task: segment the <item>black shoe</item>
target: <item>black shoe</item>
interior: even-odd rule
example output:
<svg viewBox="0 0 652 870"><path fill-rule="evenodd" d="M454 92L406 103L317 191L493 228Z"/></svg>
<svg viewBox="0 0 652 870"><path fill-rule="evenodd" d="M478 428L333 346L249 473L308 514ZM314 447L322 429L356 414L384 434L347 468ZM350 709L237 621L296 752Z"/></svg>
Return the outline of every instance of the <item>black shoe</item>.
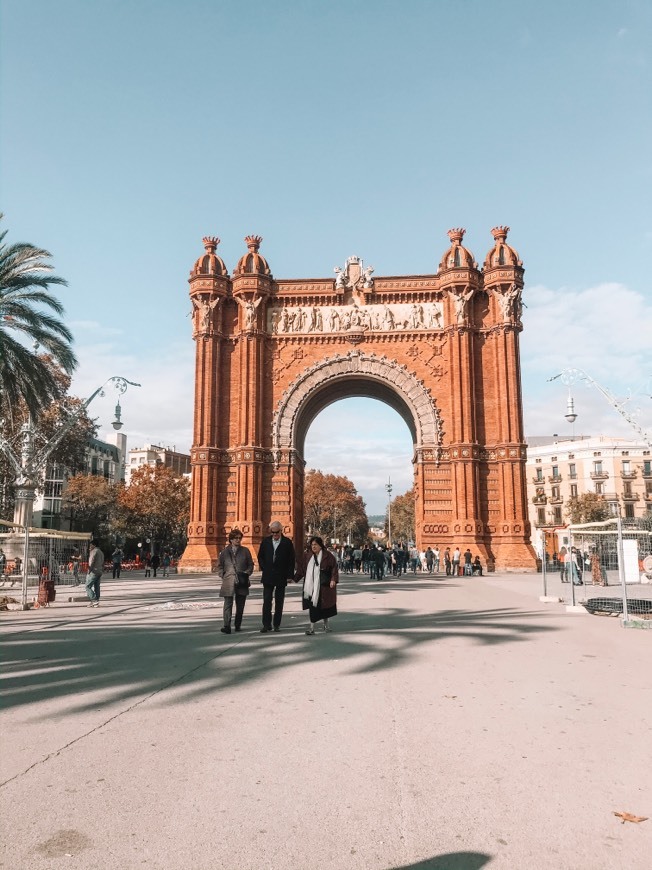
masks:
<svg viewBox="0 0 652 870"><path fill-rule="evenodd" d="M230 626L223 626L220 630L222 633L229 634L231 633L231 629Z"/></svg>
<svg viewBox="0 0 652 870"><path fill-rule="evenodd" d="M260 629L260 633L268 633L271 629L264 626Z"/></svg>
<svg viewBox="0 0 652 870"><path fill-rule="evenodd" d="M274 626L274 632L280 632L280 626Z"/></svg>
<svg viewBox="0 0 652 870"><path fill-rule="evenodd" d="M241 631L241 627L239 626L235 626L235 631L237 632Z"/></svg>

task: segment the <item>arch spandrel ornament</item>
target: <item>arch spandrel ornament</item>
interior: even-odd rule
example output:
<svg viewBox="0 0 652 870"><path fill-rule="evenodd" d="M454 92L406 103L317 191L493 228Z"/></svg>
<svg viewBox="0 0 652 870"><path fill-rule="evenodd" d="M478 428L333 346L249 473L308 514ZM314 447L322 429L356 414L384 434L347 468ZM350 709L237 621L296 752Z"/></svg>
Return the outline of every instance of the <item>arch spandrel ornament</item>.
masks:
<svg viewBox="0 0 652 870"><path fill-rule="evenodd" d="M427 445L440 449L443 439L443 430L438 409L427 388L404 366L389 358L355 351L343 355L339 354L319 361L308 368L290 385L281 398L274 414L272 429L273 449L278 450L296 448L302 440L295 429L301 411L312 397L319 393L325 396L319 410L329 404L328 395L335 383L352 378L378 381L396 393L409 412L411 420L406 419L417 448Z"/></svg>

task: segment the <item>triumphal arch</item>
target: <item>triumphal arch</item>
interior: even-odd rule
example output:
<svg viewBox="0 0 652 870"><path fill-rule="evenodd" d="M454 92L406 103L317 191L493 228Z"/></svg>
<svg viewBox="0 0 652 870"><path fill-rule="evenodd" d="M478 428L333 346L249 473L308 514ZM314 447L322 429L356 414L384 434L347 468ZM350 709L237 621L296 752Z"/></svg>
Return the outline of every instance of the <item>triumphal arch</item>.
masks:
<svg viewBox="0 0 652 870"><path fill-rule="evenodd" d="M493 228L494 243L481 268L463 243L464 229L449 230L450 243L435 274L380 277L356 255L334 268L334 278L289 280L275 279L260 249L261 237L247 236L247 250L231 275L216 251L220 239L208 237L189 277L196 356L191 514L188 545L180 564L181 572L213 569L231 528L242 528L245 543L255 551L271 519L280 519L299 549L303 544L304 442L309 425L325 406L347 396L377 397L395 409L407 423L413 439L417 545L423 550L429 545L468 547L497 569L528 570L534 566L526 504L525 459L519 355L523 267L517 253L507 242L508 227Z"/></svg>

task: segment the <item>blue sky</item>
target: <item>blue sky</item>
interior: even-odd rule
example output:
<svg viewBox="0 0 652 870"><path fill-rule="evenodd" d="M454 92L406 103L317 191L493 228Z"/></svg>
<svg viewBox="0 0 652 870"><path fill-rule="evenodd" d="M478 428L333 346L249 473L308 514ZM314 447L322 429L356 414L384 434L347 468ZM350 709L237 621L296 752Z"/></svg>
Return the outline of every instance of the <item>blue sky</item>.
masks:
<svg viewBox="0 0 652 870"><path fill-rule="evenodd" d="M490 227L505 223L527 269L522 357L527 433L566 432L564 388L545 379L567 366L580 366L619 396L631 389L645 425L651 429L652 313L649 266L652 252L652 5L646 0L550 0L358 0L236 2L152 0L3 0L1 15L1 148L0 201L11 241L29 240L50 249L57 272L70 282L62 294L81 363L73 387L84 396L114 373L143 383L123 398L125 429L132 447L147 441L190 446L193 357L186 278L207 233L221 236L220 254L232 270L250 232L264 236L262 249L276 277L327 276L352 253L374 265L377 275L433 273L446 246L449 227L466 226L466 242L480 262L491 245ZM351 476L373 512L382 510L389 473L399 493L409 486L412 448L406 427L392 410L357 399L333 405L313 424L307 440L307 464ZM595 390L577 388L578 433L634 434ZM110 422L114 395L93 404L103 428ZM363 439L349 430L357 415L366 425Z"/></svg>

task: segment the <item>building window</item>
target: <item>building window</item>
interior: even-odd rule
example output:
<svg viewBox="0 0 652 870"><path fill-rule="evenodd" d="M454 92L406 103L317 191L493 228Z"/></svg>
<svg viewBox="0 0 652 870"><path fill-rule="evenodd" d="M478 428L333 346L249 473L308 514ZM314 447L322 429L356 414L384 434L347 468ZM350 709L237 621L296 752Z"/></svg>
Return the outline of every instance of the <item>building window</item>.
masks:
<svg viewBox="0 0 652 870"><path fill-rule="evenodd" d="M570 489L570 494L572 498L577 498L578 492L577 484L571 484Z"/></svg>
<svg viewBox="0 0 652 870"><path fill-rule="evenodd" d="M623 493L625 497L631 497L632 493L632 487L630 482L626 481L623 485Z"/></svg>
<svg viewBox="0 0 652 870"><path fill-rule="evenodd" d="M559 486L553 486L552 489L552 498L557 500L560 496L560 490Z"/></svg>
<svg viewBox="0 0 652 870"><path fill-rule="evenodd" d="M634 505L630 503L626 503L624 507L624 516L627 518L633 518L635 514L634 513Z"/></svg>
<svg viewBox="0 0 652 870"><path fill-rule="evenodd" d="M646 459L643 463L643 474L648 475L652 474L652 461Z"/></svg>
<svg viewBox="0 0 652 870"><path fill-rule="evenodd" d="M597 474L601 474L603 470L602 463L602 461L594 461L594 473Z"/></svg>
<svg viewBox="0 0 652 870"><path fill-rule="evenodd" d="M609 502L608 506L610 515L613 517L617 517L619 513L619 507L618 502Z"/></svg>
<svg viewBox="0 0 652 870"><path fill-rule="evenodd" d="M543 471L541 468L537 468L536 471L536 477L537 481L543 481Z"/></svg>
<svg viewBox="0 0 652 870"><path fill-rule="evenodd" d="M546 521L546 513L545 508L538 508L537 515L538 513L538 524L541 525L545 525Z"/></svg>
<svg viewBox="0 0 652 870"><path fill-rule="evenodd" d="M622 469L623 473L628 474L631 472L631 465L629 460L624 460L622 463Z"/></svg>
<svg viewBox="0 0 652 870"><path fill-rule="evenodd" d="M576 464L574 463L570 463L569 466L569 475L571 479L576 479L577 475L576 468Z"/></svg>
<svg viewBox="0 0 652 870"><path fill-rule="evenodd" d="M556 525L561 525L562 523L562 512L561 507L555 507L554 510L554 521Z"/></svg>
<svg viewBox="0 0 652 870"><path fill-rule="evenodd" d="M552 468L552 476L555 477L559 476L559 469L558 465L553 465Z"/></svg>
<svg viewBox="0 0 652 870"><path fill-rule="evenodd" d="M603 493L603 483L599 481L595 483L595 490L596 494L602 495Z"/></svg>

